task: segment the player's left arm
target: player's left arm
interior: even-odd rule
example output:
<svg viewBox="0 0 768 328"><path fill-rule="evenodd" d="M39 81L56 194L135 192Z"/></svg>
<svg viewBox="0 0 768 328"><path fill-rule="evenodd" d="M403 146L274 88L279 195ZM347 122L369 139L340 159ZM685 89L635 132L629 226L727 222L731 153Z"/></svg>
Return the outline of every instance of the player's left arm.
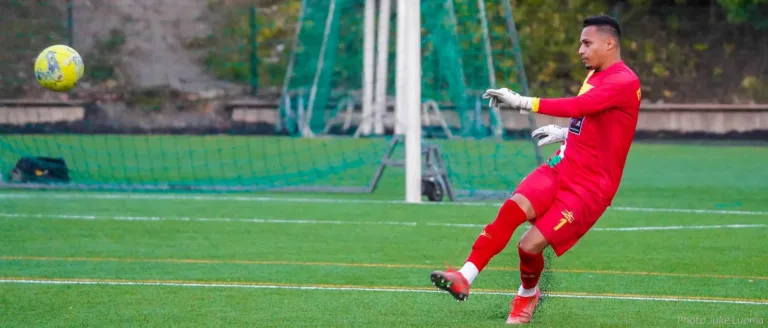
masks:
<svg viewBox="0 0 768 328"><path fill-rule="evenodd" d="M631 97L636 97L637 91L639 87L633 80L626 79L617 73L616 75L608 78L600 84L594 87L588 91L576 97L560 98L533 98L532 103L532 112L558 117L580 117L600 112L631 101Z"/></svg>

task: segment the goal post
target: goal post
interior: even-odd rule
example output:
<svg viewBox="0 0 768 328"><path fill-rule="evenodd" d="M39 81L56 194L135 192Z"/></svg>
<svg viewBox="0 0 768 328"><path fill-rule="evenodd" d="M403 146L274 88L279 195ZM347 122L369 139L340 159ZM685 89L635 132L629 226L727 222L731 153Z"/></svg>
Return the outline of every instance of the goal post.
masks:
<svg viewBox="0 0 768 328"><path fill-rule="evenodd" d="M406 114L405 135L406 155L405 153L406 170L405 174L406 180L405 201L411 203L417 203L421 201L421 139L422 135L421 114L421 32L421 12L420 0L397 0L398 10L397 32L398 36L397 41L403 43L397 47L398 51L396 57L403 57L397 61L396 75L401 82L396 92L398 111Z"/></svg>
<svg viewBox="0 0 768 328"><path fill-rule="evenodd" d="M364 135L370 135L373 122L368 118L372 117L374 110L374 71L375 45L374 43L376 15L376 0L365 0L364 9L364 23L363 46L364 51L363 68L363 77L362 115L362 120L360 124L360 132Z"/></svg>

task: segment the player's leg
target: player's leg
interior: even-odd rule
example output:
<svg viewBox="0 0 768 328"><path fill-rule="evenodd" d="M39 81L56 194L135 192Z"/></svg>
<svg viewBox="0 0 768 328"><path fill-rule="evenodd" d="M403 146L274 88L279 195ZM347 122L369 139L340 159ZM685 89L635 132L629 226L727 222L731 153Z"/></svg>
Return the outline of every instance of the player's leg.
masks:
<svg viewBox="0 0 768 328"><path fill-rule="evenodd" d="M470 254L460 270L435 271L431 273L431 279L434 285L441 289L446 290L458 300L465 300L469 293L469 287L477 276L485 267L491 259L505 248L516 228L526 221L535 218L537 213L544 213L554 199L557 188L557 174L550 166L542 165L525 178L514 192L512 197L504 202L500 208L494 221L488 224L473 243Z"/></svg>
<svg viewBox="0 0 768 328"><path fill-rule="evenodd" d="M540 166L525 178L515 190L512 197L503 203L494 221L487 225L472 245L472 250L464 266L474 266L481 272L491 259L505 248L515 230L526 221L531 220L546 212L554 201L558 189L557 180L557 172L545 164Z"/></svg>
<svg viewBox="0 0 768 328"><path fill-rule="evenodd" d="M544 268L544 262L543 251L550 245L548 241L534 224L526 233L525 233L518 244L518 249L521 283L518 295L525 296L533 296L542 272Z"/></svg>
<svg viewBox="0 0 768 328"><path fill-rule="evenodd" d="M585 200L568 190L560 190L554 202L548 211L536 220L533 226L524 235L518 244L518 251L520 258L520 269L521 285L515 298L511 304L511 309L507 323L525 323L530 322L533 311L541 295L538 285L544 266L543 250L550 245L557 256L561 256L577 243L580 239L594 224L607 208L592 201Z"/></svg>
<svg viewBox="0 0 768 328"><path fill-rule="evenodd" d="M534 310L541 296L541 293L538 287L538 283L544 268L544 261L543 252L546 247L550 245L548 241L534 224L523 236L518 244L521 285L516 296L512 301L510 305L510 312L507 319L507 324L520 324L530 322ZM538 222L544 218L544 216L536 221ZM553 204L552 209L557 206Z"/></svg>

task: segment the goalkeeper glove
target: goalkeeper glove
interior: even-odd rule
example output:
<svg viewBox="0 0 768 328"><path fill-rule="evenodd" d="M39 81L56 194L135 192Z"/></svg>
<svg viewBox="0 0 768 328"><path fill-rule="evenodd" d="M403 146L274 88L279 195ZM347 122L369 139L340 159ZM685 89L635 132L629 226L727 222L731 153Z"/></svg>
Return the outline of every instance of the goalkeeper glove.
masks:
<svg viewBox="0 0 768 328"><path fill-rule="evenodd" d="M535 98L531 97L522 96L515 92L506 88L499 89L489 89L482 95L483 99L490 99L489 104L492 107L500 109L503 104L514 109L519 109L521 114L526 114L533 110Z"/></svg>
<svg viewBox="0 0 768 328"><path fill-rule="evenodd" d="M538 146L541 147L547 145L564 141L566 139L568 132L567 128L556 125L545 125L533 131L531 135L534 140L541 138L538 142Z"/></svg>

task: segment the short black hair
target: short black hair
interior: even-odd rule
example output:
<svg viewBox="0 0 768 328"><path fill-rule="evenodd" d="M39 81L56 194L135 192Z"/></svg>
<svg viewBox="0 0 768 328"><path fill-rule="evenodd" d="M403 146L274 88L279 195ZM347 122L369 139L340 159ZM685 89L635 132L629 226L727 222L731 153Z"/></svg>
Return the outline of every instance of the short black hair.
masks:
<svg viewBox="0 0 768 328"><path fill-rule="evenodd" d="M609 33L615 37L620 41L622 36L621 29L620 25L617 20L610 16L606 15L589 16L583 20L583 27L585 28L589 26L597 26L600 31Z"/></svg>

